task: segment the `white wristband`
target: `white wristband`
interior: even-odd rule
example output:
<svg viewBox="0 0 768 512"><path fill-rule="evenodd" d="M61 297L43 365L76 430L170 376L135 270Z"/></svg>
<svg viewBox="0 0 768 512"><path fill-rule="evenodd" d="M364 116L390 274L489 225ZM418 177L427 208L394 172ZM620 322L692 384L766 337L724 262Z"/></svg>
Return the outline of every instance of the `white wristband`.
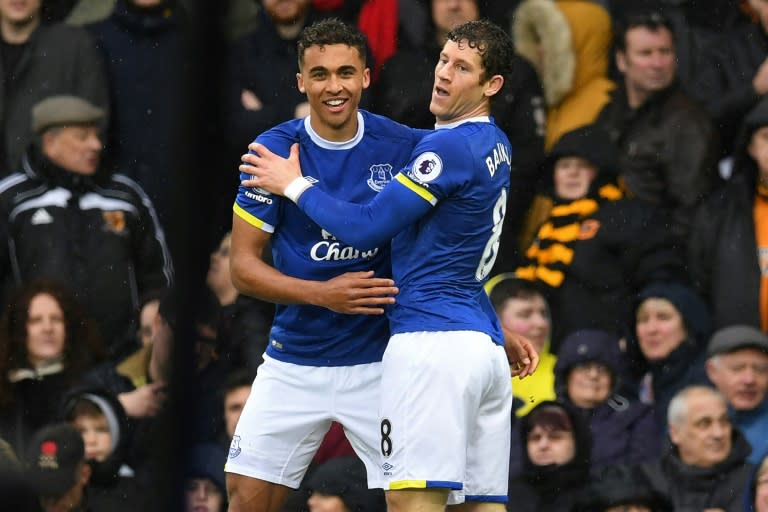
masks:
<svg viewBox="0 0 768 512"><path fill-rule="evenodd" d="M293 180L285 189L283 195L290 200L296 204L300 196L305 190L312 186L312 183L307 180L303 177L298 177Z"/></svg>

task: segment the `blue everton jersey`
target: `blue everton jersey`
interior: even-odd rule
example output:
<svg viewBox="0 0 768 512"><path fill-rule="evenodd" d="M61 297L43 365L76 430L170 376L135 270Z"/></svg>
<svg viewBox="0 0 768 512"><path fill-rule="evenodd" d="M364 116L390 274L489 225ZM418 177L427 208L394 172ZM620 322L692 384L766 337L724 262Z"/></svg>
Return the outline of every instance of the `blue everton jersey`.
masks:
<svg viewBox="0 0 768 512"><path fill-rule="evenodd" d="M423 139L414 150L414 157L398 177L399 182L435 206L430 212L398 233L392 241L393 263L393 276L401 291L390 315L392 333L419 331L468 330L485 332L498 343L503 344L503 337L497 317L483 288L497 255L510 181L511 148L506 135L491 122L474 121L440 128Z"/></svg>
<svg viewBox="0 0 768 512"><path fill-rule="evenodd" d="M287 157L292 143L299 142L302 171L319 189L354 202L369 202L385 186L408 159L415 144L425 132L412 129L371 113L360 111L358 115L359 129L354 139L343 143L335 143L322 139L311 129L309 118L286 122L260 135L256 140L278 155ZM346 272L374 270L377 277L391 277L390 247L387 240L377 246L360 250L342 241L307 217L298 207L289 201L260 189L240 186L234 208L235 214L254 226L272 234L270 239L275 268L287 275L303 279L324 281ZM329 366L362 364L380 360L390 334L385 316L339 314L321 307L306 305L277 305L267 354L279 360L302 365ZM241 180L250 176L243 174Z"/></svg>
<svg viewBox="0 0 768 512"><path fill-rule="evenodd" d="M484 332L503 345L503 336L497 317L483 288L497 255L510 181L511 148L506 135L487 117L479 117L444 126L427 135L418 143L409 162L388 186L369 203L364 205L354 204L332 197L316 187L310 187L299 197L298 204L314 220L347 242L363 250L392 238L393 277L400 290L390 314L390 325L393 333L424 331L469 330Z"/></svg>

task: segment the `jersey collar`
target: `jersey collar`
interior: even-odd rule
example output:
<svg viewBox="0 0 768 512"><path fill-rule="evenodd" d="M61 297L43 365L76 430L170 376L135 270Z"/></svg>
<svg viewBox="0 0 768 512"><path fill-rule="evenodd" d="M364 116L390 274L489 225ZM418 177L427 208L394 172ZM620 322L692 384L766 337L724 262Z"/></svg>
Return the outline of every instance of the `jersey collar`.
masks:
<svg viewBox="0 0 768 512"><path fill-rule="evenodd" d="M490 116L478 116L460 120L453 123L446 124L440 125L435 125L435 130L442 129L449 129L454 128L462 124L472 122L481 122L490 123L491 121Z"/></svg>
<svg viewBox="0 0 768 512"><path fill-rule="evenodd" d="M357 111L358 129L354 137L347 141L339 142L329 141L321 137L312 129L309 116L304 118L304 127L310 138L315 144L322 148L332 150L344 150L349 149L357 145L362 140L364 133L364 119L361 113Z"/></svg>

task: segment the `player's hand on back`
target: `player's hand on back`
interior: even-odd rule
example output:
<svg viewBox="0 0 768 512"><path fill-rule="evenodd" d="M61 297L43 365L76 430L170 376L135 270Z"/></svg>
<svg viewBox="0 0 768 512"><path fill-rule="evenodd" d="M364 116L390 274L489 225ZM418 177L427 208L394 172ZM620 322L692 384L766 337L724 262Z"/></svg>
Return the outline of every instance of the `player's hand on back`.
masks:
<svg viewBox="0 0 768 512"><path fill-rule="evenodd" d="M395 296L399 291L392 279L374 277L373 271L364 271L362 272L348 272L326 281L322 287L321 295L318 299L317 304L338 313L379 315L384 314L384 306L395 303Z"/></svg>
<svg viewBox="0 0 768 512"><path fill-rule="evenodd" d="M241 158L243 163L239 166L239 171L249 174L253 177L240 182L243 186L261 188L275 194L284 195L285 188L295 179L302 176L299 158L299 145L294 143L291 147L289 158L280 157L261 144L253 142L248 147L251 153L244 154Z"/></svg>
<svg viewBox="0 0 768 512"><path fill-rule="evenodd" d="M539 363L539 357L532 343L526 338L503 327L502 326L505 338L505 349L510 366L511 372L513 376L519 376L521 379L534 373Z"/></svg>

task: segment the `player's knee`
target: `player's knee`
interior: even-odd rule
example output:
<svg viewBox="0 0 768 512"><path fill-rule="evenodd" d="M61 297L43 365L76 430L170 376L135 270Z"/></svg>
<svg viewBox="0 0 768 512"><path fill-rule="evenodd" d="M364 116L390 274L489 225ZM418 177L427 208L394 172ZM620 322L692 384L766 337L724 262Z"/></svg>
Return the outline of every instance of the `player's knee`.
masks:
<svg viewBox="0 0 768 512"><path fill-rule="evenodd" d="M226 474L229 506L228 512L276 512L280 509L288 494L289 488L261 480L231 473Z"/></svg>
<svg viewBox="0 0 768 512"><path fill-rule="evenodd" d="M393 491L386 491L387 508L388 512L410 512L414 511L435 512L441 512L445 510L446 505L449 492L447 489L404 489Z"/></svg>

